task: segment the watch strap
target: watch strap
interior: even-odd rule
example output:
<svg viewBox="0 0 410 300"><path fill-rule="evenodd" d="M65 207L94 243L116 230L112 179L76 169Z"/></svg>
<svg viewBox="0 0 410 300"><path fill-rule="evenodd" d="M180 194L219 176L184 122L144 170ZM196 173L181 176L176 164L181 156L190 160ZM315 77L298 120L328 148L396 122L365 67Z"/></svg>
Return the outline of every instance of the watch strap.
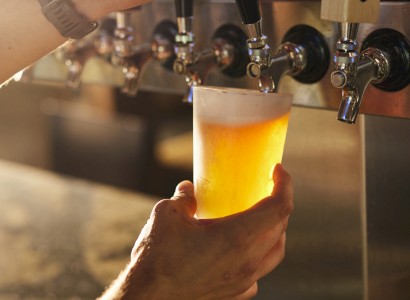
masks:
<svg viewBox="0 0 410 300"><path fill-rule="evenodd" d="M41 6L44 6L53 0L38 0L38 2L39 2Z"/></svg>
<svg viewBox="0 0 410 300"><path fill-rule="evenodd" d="M43 14L56 28L62 36L73 39L79 39L85 36L95 30L98 26L98 22L93 22L89 21L87 17L80 13L76 10L74 4L69 0L38 0L38 1L42 8L41 9Z"/></svg>

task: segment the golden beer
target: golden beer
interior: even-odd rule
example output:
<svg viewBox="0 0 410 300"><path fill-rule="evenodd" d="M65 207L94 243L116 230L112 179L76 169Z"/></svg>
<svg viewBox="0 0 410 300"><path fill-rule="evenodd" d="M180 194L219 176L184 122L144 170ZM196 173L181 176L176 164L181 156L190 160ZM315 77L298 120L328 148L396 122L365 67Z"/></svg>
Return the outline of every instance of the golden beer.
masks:
<svg viewBox="0 0 410 300"><path fill-rule="evenodd" d="M219 107L214 115L210 112L213 99L205 105L207 111L202 114L196 106L194 93L194 177L195 193L198 205L196 214L198 218L212 218L225 216L242 211L250 207L258 201L271 194L273 186L272 175L274 166L281 161L282 157L288 124L290 105L288 109L284 109L282 104L279 111L266 111L271 105L264 108L260 103L252 103L255 93L246 94L242 93L242 98L247 100L243 103L238 103L233 99L236 105L225 110ZM250 105L261 105L262 110L259 116L254 108L246 109ZM224 94L217 106L222 105L224 101L231 101L225 98L229 95ZM244 109L238 109L237 105L244 105ZM268 99L259 100L264 104ZM204 90L205 98L209 91ZM229 114L235 111L235 117Z"/></svg>

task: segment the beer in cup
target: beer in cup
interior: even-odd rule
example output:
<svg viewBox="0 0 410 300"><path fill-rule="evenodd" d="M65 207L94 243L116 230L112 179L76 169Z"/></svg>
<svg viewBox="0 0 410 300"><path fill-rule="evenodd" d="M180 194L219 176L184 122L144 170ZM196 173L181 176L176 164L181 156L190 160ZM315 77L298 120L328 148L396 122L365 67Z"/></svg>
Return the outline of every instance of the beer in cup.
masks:
<svg viewBox="0 0 410 300"><path fill-rule="evenodd" d="M193 105L194 131L193 135L194 151L194 183L197 206L196 217L201 218L216 218L236 213L247 209L260 200L271 194L273 187L272 175L274 166L281 162L284 148L292 99L292 94L264 93L254 90L200 86L195 86L193 93Z"/></svg>

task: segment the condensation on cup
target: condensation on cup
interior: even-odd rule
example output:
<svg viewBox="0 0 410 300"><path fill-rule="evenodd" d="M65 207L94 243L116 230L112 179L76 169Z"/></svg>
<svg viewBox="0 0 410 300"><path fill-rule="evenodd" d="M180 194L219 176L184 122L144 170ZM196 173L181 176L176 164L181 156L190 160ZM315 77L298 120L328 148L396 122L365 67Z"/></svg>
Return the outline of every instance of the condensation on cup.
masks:
<svg viewBox="0 0 410 300"><path fill-rule="evenodd" d="M195 86L193 92L193 104L194 178L195 194L197 201L197 210L196 217L201 218L216 218L236 213L247 209L263 198L271 194L273 186L272 175L273 169L276 164L281 162L284 148L292 99L292 94L264 93L254 90L200 86Z"/></svg>

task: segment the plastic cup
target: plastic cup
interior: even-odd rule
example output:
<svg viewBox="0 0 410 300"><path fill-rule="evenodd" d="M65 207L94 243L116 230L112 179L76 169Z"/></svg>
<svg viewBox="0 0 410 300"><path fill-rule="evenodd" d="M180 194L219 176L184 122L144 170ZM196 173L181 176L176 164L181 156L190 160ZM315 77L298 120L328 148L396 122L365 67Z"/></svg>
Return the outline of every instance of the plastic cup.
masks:
<svg viewBox="0 0 410 300"><path fill-rule="evenodd" d="M195 86L193 90L193 117L194 165L194 182L197 205L196 217L201 218L215 218L233 214L247 209L260 200L271 194L273 186L272 175L273 169L276 164L281 162L284 148L292 99L292 94L264 93L254 90L200 86Z"/></svg>

